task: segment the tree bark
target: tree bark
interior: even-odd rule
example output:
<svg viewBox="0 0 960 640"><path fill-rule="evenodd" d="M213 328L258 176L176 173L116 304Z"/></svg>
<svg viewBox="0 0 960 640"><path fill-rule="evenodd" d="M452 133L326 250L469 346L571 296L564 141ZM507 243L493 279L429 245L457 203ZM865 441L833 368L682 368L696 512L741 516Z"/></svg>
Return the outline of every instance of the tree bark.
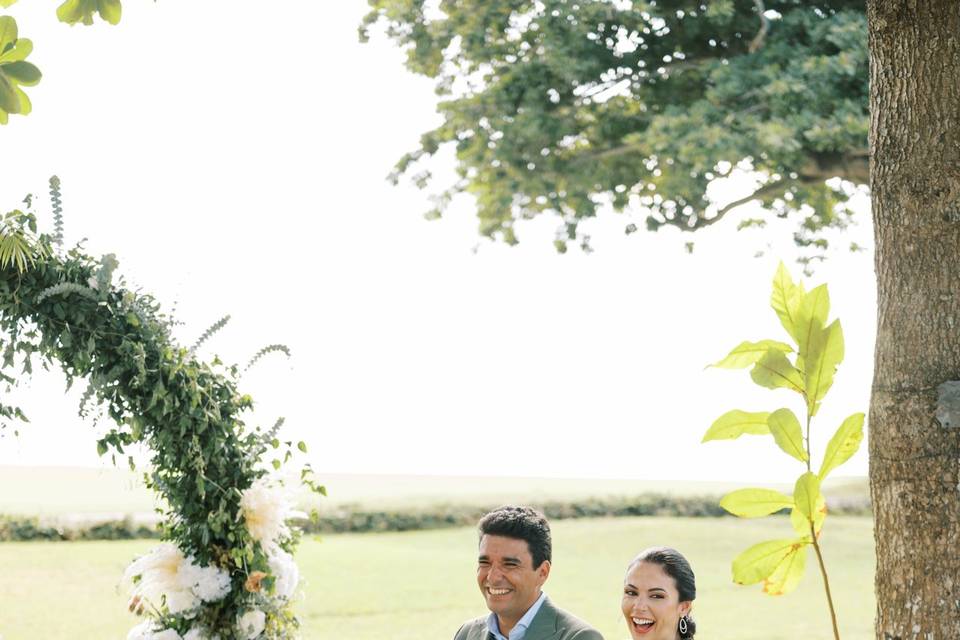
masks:
<svg viewBox="0 0 960 640"><path fill-rule="evenodd" d="M870 417L870 485L874 508L877 549L876 594L877 598L876 633L877 640L960 640L960 415L947 427L936 418L940 384L960 378L960 2L956 0L867 0L870 50L871 188L876 247L878 322Z"/></svg>

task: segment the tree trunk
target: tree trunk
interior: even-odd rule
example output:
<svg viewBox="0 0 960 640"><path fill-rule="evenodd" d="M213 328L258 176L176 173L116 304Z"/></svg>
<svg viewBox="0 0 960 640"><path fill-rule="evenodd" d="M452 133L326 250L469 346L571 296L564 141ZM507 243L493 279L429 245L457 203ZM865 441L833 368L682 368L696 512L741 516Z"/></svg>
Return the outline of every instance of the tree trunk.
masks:
<svg viewBox="0 0 960 640"><path fill-rule="evenodd" d="M878 640L960 640L960 406L948 412L952 424L945 426L937 417L940 384L960 378L960 2L956 0L868 0L873 220L875 228L878 317L875 369L870 412L870 484L874 508L877 549L876 597L877 601L876 634Z"/></svg>

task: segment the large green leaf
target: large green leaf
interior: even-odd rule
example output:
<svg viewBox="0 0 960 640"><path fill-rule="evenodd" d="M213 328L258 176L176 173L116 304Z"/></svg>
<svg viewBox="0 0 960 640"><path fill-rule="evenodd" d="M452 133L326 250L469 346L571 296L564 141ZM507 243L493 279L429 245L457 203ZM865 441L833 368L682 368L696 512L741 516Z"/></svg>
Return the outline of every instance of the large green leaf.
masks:
<svg viewBox="0 0 960 640"><path fill-rule="evenodd" d="M115 25L121 21L122 9L120 0L99 0L99 13L101 18L110 24Z"/></svg>
<svg viewBox="0 0 960 640"><path fill-rule="evenodd" d="M723 359L712 365L716 367L732 369L745 368L754 364L764 356L768 350L773 350L788 353L793 351L792 347L785 343L772 340L762 340L757 342L744 341L736 347Z"/></svg>
<svg viewBox="0 0 960 640"><path fill-rule="evenodd" d="M827 285L823 284L803 295L801 303L799 307L797 323L799 355L805 363L808 359L808 352L810 343L817 331L821 330L826 324L829 313L830 303Z"/></svg>
<svg viewBox="0 0 960 640"><path fill-rule="evenodd" d="M845 462L857 452L863 438L863 426L865 417L863 413L856 413L845 419L829 442L827 447L818 477L822 481L831 471Z"/></svg>
<svg viewBox="0 0 960 640"><path fill-rule="evenodd" d="M771 298L771 305L787 332L799 345L798 332L798 320L799 308L804 296L804 289L801 283L795 284L784 264L780 262L774 277Z"/></svg>
<svg viewBox="0 0 960 640"><path fill-rule="evenodd" d="M0 0L0 7L6 8L14 4L18 0Z"/></svg>
<svg viewBox="0 0 960 640"><path fill-rule="evenodd" d="M752 546L737 556L732 562L732 576L735 583L744 585L757 583L771 576L783 560L795 549L805 545L804 539L781 539L762 542Z"/></svg>
<svg viewBox="0 0 960 640"><path fill-rule="evenodd" d="M767 423L769 412L746 412L738 410L733 410L724 414L714 422L703 437L702 442L716 440L735 439L744 434L762 435L770 432Z"/></svg>
<svg viewBox="0 0 960 640"><path fill-rule="evenodd" d="M818 500L821 498L820 481L816 474L810 472L806 472L799 477L795 485L794 494L794 500L796 507L799 511L808 521L813 522L817 509Z"/></svg>
<svg viewBox="0 0 960 640"><path fill-rule="evenodd" d="M804 377L808 412L811 417L817 413L821 401L832 386L837 367L844 357L844 341L842 328L838 319L825 328L814 329L810 336L804 366Z"/></svg>
<svg viewBox="0 0 960 640"><path fill-rule="evenodd" d="M768 426L778 446L789 455L803 462L807 461L809 457L804 445L804 439L801 425L797 417L790 409L782 408L770 414L768 421Z"/></svg>
<svg viewBox="0 0 960 640"><path fill-rule="evenodd" d="M730 513L739 517L750 518L766 516L784 509L795 506L793 498L778 491L760 488L748 488L730 492L720 500L720 506Z"/></svg>
<svg viewBox="0 0 960 640"><path fill-rule="evenodd" d="M787 388L803 395L804 389L804 382L801 372L796 369L782 352L771 350L766 353L754 366L751 372L751 378L759 385L770 389Z"/></svg>
<svg viewBox="0 0 960 640"><path fill-rule="evenodd" d="M804 575L807 552L807 544L792 549L788 555L784 558L769 577L764 580L762 591L770 595L784 595L794 590Z"/></svg>

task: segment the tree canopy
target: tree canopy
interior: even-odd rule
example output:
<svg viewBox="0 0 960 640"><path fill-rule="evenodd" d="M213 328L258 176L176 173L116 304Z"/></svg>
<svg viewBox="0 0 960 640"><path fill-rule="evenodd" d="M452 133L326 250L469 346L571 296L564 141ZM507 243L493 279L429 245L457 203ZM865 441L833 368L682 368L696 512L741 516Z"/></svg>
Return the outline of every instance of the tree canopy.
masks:
<svg viewBox="0 0 960 640"><path fill-rule="evenodd" d="M757 198L771 215L798 218L797 243L815 250L827 247L821 230L846 226L850 220L849 199L856 185L868 183L868 58L864 2L855 0L655 0L631 2L624 0L369 0L371 9L360 28L361 39L380 29L406 51L408 69L434 79L444 123L423 135L418 148L402 157L390 177L395 181L405 174L424 189L432 185L432 176L423 161L449 143L456 147L458 179L435 190L432 217L441 216L454 196L463 192L475 196L480 234L516 244L515 221L554 214L560 222L555 246L563 252L571 241L588 244L580 224L610 202L616 211L644 210L649 230L669 225L689 232L714 224L735 207ZM731 203L712 202L707 189L712 180L728 176L739 166L760 175L755 193ZM741 226L766 224L764 219L741 220Z"/></svg>

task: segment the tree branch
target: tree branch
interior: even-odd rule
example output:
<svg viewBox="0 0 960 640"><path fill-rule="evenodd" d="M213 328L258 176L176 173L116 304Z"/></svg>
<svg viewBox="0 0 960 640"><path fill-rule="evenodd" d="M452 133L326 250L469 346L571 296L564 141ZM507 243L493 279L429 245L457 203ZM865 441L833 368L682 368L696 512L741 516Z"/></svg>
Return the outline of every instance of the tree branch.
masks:
<svg viewBox="0 0 960 640"><path fill-rule="evenodd" d="M711 224L733 209L769 194L784 189L797 182L797 180L787 179L781 179L774 182L763 185L751 194L742 198L736 200L725 205L719 209L714 217L709 220Z"/></svg>
<svg viewBox="0 0 960 640"><path fill-rule="evenodd" d="M762 47L765 38L769 30L769 21L765 14L766 11L763 0L754 0L761 22L761 26L759 31L750 43L748 49L748 53L754 53Z"/></svg>

